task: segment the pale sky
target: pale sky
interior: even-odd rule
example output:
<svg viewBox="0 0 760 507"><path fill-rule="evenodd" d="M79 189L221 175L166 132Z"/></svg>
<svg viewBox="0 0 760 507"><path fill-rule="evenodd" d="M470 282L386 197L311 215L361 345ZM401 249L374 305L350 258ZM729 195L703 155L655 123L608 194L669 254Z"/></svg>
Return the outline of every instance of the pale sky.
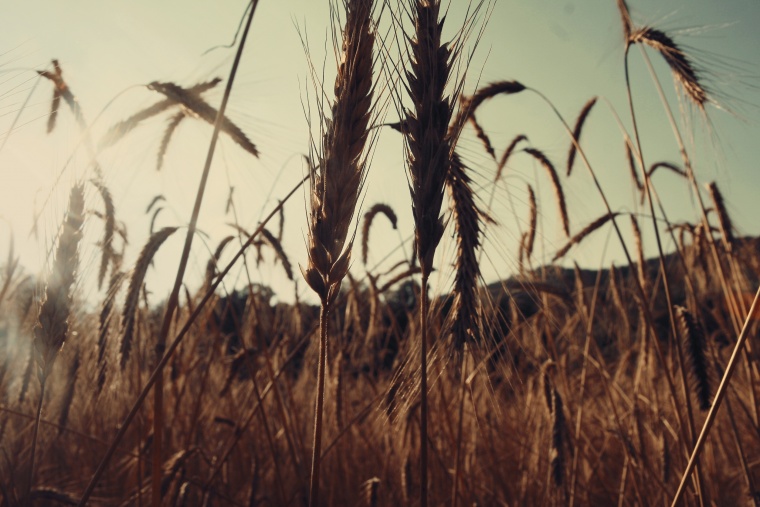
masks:
<svg viewBox="0 0 760 507"><path fill-rule="evenodd" d="M0 258L6 257L11 230L27 273L43 269L72 183L83 175L88 158L71 113L63 106L54 133L45 134L52 84L36 76L35 69L50 69L50 59L59 58L65 78L81 105L96 141L112 124L163 98L145 87L150 81L171 81L186 87L219 76L226 80L235 49L219 49L203 54L211 47L230 43L246 5L244 1L0 2L0 17L6 21L0 37L0 145L0 239ZM299 32L308 39L312 61L320 75L324 64L327 93L331 93L335 64L331 49L328 2L312 0L261 0L230 100L228 116L246 132L262 153L256 160L222 135L201 214L200 229L209 235L208 247L196 240L186 280L194 288L211 250L231 230L232 214L224 214L229 185L233 185L239 222L250 229L303 175L301 155L308 150L308 127L304 112L305 104L317 105ZM620 130L612 113L613 107L631 130L623 77L621 26L614 0L497 0L470 66L465 91L498 79L516 79L545 93L572 125L583 104L594 95L601 96L584 129L582 141L615 211L646 212L633 199ZM700 182L718 181L740 233L758 235L757 213L760 82L760 3L754 0L628 1L636 23L648 23L669 33L704 70L704 78L718 101L735 114L709 106L707 123L697 116L693 125L694 164ZM167 197L157 227L187 224L212 129L206 122L185 120L172 139L163 170L156 172L157 149L170 113L164 113L143 124L97 156L116 204L117 218L125 222L129 232L126 263L133 262L145 242L151 218L144 210L156 194ZM494 195L491 213L499 225L489 225L482 267L486 281L507 277L515 271L519 232L527 220L526 183L533 185L539 194L540 226L535 266L565 243L546 174L527 155L516 153ZM570 179L563 176L569 140L549 108L532 93L491 100L478 114L499 154L516 134L523 133L552 159L559 170L567 198L572 233L604 213L602 203L579 160ZM386 268L400 258L399 239L411 236L412 224L400 136L385 128L374 150L364 198L364 211L377 201L391 204L399 218L398 234L379 218L372 230L370 265L390 255ZM635 47L630 56L634 93L647 163L661 161L680 162L676 145L641 54ZM306 223L303 192L286 206L284 247L295 267L306 260L304 242ZM488 205L495 167L468 129L458 148L473 169L482 206ZM654 179L672 220L697 220L688 189L677 177L662 173ZM183 229L164 245L147 280L156 300L165 298L174 277ZM622 260L619 248L605 227L571 254L583 267L598 267ZM82 272L88 280L96 277L101 223L91 216L82 252ZM292 299L293 286L265 252L266 262L252 272L253 281L271 285L286 299ZM441 247L439 287L444 291L451 278L452 240L447 232ZM466 1L453 0L446 24L449 36L462 24ZM670 73L656 55L650 54L667 93L676 106ZM37 239L29 236L36 205L42 216ZM94 189L88 186L88 209L103 209ZM203 96L215 107L220 103L223 85ZM92 282L81 283L83 297L100 299ZM358 277L364 273L357 251L352 272ZM389 122L399 118L392 105L385 115ZM307 294L306 284L299 280L299 292ZM651 253L653 236L644 235ZM378 67L379 80L389 76Z"/></svg>

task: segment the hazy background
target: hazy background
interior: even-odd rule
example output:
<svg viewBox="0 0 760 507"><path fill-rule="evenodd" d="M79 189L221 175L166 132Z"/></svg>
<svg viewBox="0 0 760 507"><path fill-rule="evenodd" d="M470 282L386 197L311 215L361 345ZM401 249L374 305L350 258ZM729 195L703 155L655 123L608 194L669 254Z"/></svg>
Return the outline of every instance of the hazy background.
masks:
<svg viewBox="0 0 760 507"><path fill-rule="evenodd" d="M26 272L36 273L45 268L72 182L86 175L88 157L80 142L80 131L63 102L54 133L45 134L53 85L33 71L51 68L50 59L59 58L66 80L81 105L96 142L109 126L164 98L144 87L151 81L171 81L186 87L217 76L227 79L235 48L208 49L231 43L246 4L242 1L0 2L0 17L5 20L0 42L0 254L5 257L12 236ZM234 186L234 201L239 223L250 230L304 174L302 155L308 151L309 134L305 108L316 112L315 91L301 39L308 39L311 61L331 95L335 69L328 2L311 0L262 0L257 10L227 112L261 150L261 158L253 158L222 134L198 225L208 236L195 242L186 281L196 288L211 250L232 230L233 214L224 212L230 186ZM547 94L571 125L584 103L595 94L601 97L584 128L582 141L615 210L641 212L628 175L623 140L612 110L630 127L622 65L623 48L620 21L614 0L498 0L490 14L482 36L469 68L465 91L495 80L516 79ZM725 110L709 106L707 119L696 115L689 124L695 167L700 182L718 180L736 224L743 234L760 234L756 217L760 177L757 166L760 137L757 84L760 67L760 3L754 0L688 1L629 0L635 23L649 23L670 33L704 71L703 78ZM170 144L163 170L156 172L156 153L171 110L149 120L97 156L115 201L117 217L128 228L127 267L133 262L147 238L151 217L144 209L158 193L167 198L155 226L182 225L188 222L212 129L206 122L189 119L182 122ZM492 216L499 225L489 225L482 268L486 281L507 277L515 271L519 237L527 219L526 182L539 193L540 226L534 266L549 258L565 243L548 179L541 168L526 154L514 154L499 186L492 185L495 165L468 128L458 148L476 174L476 184L484 209L493 190ZM552 112L534 93L491 100L478 114L499 154L516 134L523 133L555 162L564 185L573 233L603 213L602 203L579 159L570 178L563 177L569 139ZM411 252L412 223L400 135L385 128L375 146L364 198L364 211L377 201L391 204L400 219L397 233L380 217L371 230L370 263L389 266ZM677 147L638 48L629 57L647 164L662 160L679 162ZM175 274L184 229L179 231L161 250L146 280L155 300L165 298ZM301 191L286 206L284 248L294 265L305 262L305 198ZM686 183L664 172L654 178L672 221L696 217ZM606 227L571 253L583 266L598 267L622 260L619 248ZM94 283L102 224L93 216L88 222L82 256L82 296L97 301ZM273 286L282 299L292 300L293 288L266 250L264 263L251 269L254 281ZM450 283L453 240L445 234L436 283L441 291ZM467 1L453 1L445 24L451 37L464 21ZM651 55L671 102L677 106L670 73L656 55ZM392 68L378 68L379 94L387 99L388 78L395 78ZM87 209L103 209L92 185L87 188ZM203 96L218 107L225 83ZM239 268L229 280L228 289L246 277ZM364 273L357 251L352 271L358 277ZM398 115L391 103L385 114L387 121L397 121ZM386 11L379 31L385 35L391 20ZM398 55L388 36L383 54ZM645 232L647 251L653 252L654 238ZM39 213L38 235L31 234L35 213ZM305 297L309 289L299 280L298 291Z"/></svg>

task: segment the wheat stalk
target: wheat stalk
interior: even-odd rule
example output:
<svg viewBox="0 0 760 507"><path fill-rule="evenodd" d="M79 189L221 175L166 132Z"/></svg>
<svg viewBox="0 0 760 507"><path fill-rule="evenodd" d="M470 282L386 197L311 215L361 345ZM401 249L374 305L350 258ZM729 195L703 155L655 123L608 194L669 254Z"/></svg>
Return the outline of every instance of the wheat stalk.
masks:
<svg viewBox="0 0 760 507"><path fill-rule="evenodd" d="M412 106L407 112L403 130L406 137L408 149L408 165L415 231L415 242L422 278L420 313L420 388L421 392L420 419L420 507L427 507L428 489L428 441L427 352L427 321L428 315L427 284L437 246L443 234L444 224L441 215L444 187L451 161L452 145L451 133L458 135L469 113L461 113L451 129L450 122L456 97L446 97L445 90L451 69L452 51L442 40L443 20L439 20L440 4L439 0L416 0L411 7L414 33L407 36L410 57L409 68L406 73L406 86ZM466 110L474 112L480 99L472 97Z"/></svg>
<svg viewBox="0 0 760 507"><path fill-rule="evenodd" d="M368 127L373 108L373 50L375 35L372 25L373 0L349 0L346 4L346 21L342 36L342 51L335 84L335 99L332 105L330 119L324 119L325 128L318 157L318 168L311 173L308 243L309 263L302 270L305 280L321 299L320 322L319 356L309 503L313 507L319 506L320 467L327 345L327 320L331 307L349 267L353 239L346 244L349 230L366 174L366 160L364 153L368 138Z"/></svg>

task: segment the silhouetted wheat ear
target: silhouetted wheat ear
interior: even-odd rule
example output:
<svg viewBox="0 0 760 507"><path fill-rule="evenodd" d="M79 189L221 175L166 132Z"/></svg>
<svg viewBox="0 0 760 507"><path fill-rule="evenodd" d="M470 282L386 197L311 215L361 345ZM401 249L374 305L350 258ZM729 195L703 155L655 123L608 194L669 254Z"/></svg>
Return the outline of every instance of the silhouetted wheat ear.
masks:
<svg viewBox="0 0 760 507"><path fill-rule="evenodd" d="M98 289L101 289L108 269L109 263L112 259L113 253L113 247L112 243L115 230L115 209L111 193L103 181L99 179L94 179L90 181L97 189L100 194L103 201L105 210L103 215L104 225L104 230L101 248L102 252L100 265L98 273Z"/></svg>
<svg viewBox="0 0 760 507"><path fill-rule="evenodd" d="M658 162L651 165L648 171L648 176L650 179L658 168L663 168L667 169L676 174L684 178L689 178L686 172L675 164L667 162Z"/></svg>
<svg viewBox="0 0 760 507"><path fill-rule="evenodd" d="M77 350L67 372L65 388L61 397L61 403L58 423L59 427L58 430L60 435L66 427L72 402L74 397L78 372L80 365L80 352Z"/></svg>
<svg viewBox="0 0 760 507"><path fill-rule="evenodd" d="M365 266L367 264L368 254L368 250L369 234L372 223L377 214L384 214L390 222L394 230L397 229L397 217L394 211L389 205L382 203L377 203L370 208L364 215L362 227L362 261Z"/></svg>
<svg viewBox="0 0 760 507"><path fill-rule="evenodd" d="M700 109L704 109L704 105L708 99L708 92L701 83L698 70L694 67L691 61L683 51L668 35L661 31L650 27L642 27L632 32L627 39L632 43L642 43L656 50L664 59L672 71L675 81L680 84L685 95Z"/></svg>
<svg viewBox="0 0 760 507"><path fill-rule="evenodd" d="M624 303L619 283L618 282L618 275L614 264L611 264L609 272L609 285L613 303L623 321L622 329L626 330L630 330L630 323L627 309Z"/></svg>
<svg viewBox="0 0 760 507"><path fill-rule="evenodd" d="M102 306L99 318L98 361L99 370L98 374L97 385L98 392L102 389L105 383L107 364L107 357L106 353L108 337L115 299L125 276L115 264L112 272L107 293Z"/></svg>
<svg viewBox="0 0 760 507"><path fill-rule="evenodd" d="M639 281L645 293L647 292L648 284L648 278L646 270L646 263L643 251L643 245L641 233L637 219L634 215L630 215L631 224L636 248L637 258L637 266Z"/></svg>
<svg viewBox="0 0 760 507"><path fill-rule="evenodd" d="M733 234L733 225L725 205L725 202L723 197L715 182L711 182L707 186L710 196L717 213L720 227L724 244L727 250L731 251L735 242L735 238Z"/></svg>
<svg viewBox="0 0 760 507"><path fill-rule="evenodd" d="M496 153L494 148L489 137L483 128L477 120L474 114L471 114L469 119L476 133L477 138L482 141L485 151L490 155L492 159L496 160Z"/></svg>
<svg viewBox="0 0 760 507"><path fill-rule="evenodd" d="M577 152L576 144L579 144L583 127L590 112L597 101L597 97L594 97L587 101L582 109L577 119L573 132L573 137L576 142L571 142L568 156L567 169L567 176L570 176L572 171Z"/></svg>
<svg viewBox="0 0 760 507"><path fill-rule="evenodd" d="M474 115L477 109L487 100L502 94L507 95L518 93L526 89L522 83L512 80L504 80L491 83L477 90L467 101L467 105L464 109L466 116Z"/></svg>
<svg viewBox="0 0 760 507"><path fill-rule="evenodd" d="M498 183L501 177L503 171L510 157L513 153L517 145L522 141L527 141L528 139L526 135L520 134L513 139L505 150L498 162L496 174L494 182Z"/></svg>
<svg viewBox="0 0 760 507"><path fill-rule="evenodd" d="M189 90L170 82L165 83L153 82L148 85L148 89L156 91L164 95L175 104L183 106L185 113L196 117L203 120L212 125L215 123L218 111L202 99L199 94L193 93ZM235 124L225 116L221 120L221 131L225 133L236 143L246 151L256 157L260 156L256 146L236 124Z"/></svg>
<svg viewBox="0 0 760 507"><path fill-rule="evenodd" d="M578 244L589 235L601 227L609 221L621 213L615 212L611 214L605 214L593 221L578 233L571 238L569 242L564 245L555 255L552 259L553 262L565 256L572 246Z"/></svg>
<svg viewBox="0 0 760 507"><path fill-rule="evenodd" d="M644 194L644 186L638 174L636 161L634 155L630 140L626 138L625 145L626 153L626 157L628 164L629 171L632 179L636 187L640 193Z"/></svg>
<svg viewBox="0 0 760 507"><path fill-rule="evenodd" d="M157 115L170 108L179 105L177 101L167 98L156 103L140 111L123 121L114 124L99 141L99 148L103 148L112 145L123 137L129 132L135 128L143 121L153 116ZM198 95L216 86L221 82L221 78L214 78L213 80L197 84L187 89L187 93L191 94Z"/></svg>
<svg viewBox="0 0 760 507"><path fill-rule="evenodd" d="M465 342L479 342L479 334L481 309L478 291L478 281L480 274L477 252L480 246L481 227L479 210L476 205L470 179L466 172L466 168L458 155L454 153L447 178L447 184L452 198L457 246L455 269L453 312L454 318L452 329L453 344L457 350L462 350Z"/></svg>
<svg viewBox="0 0 760 507"><path fill-rule="evenodd" d="M712 403L711 384L708 363L706 355L706 342L704 332L701 326L686 308L679 306L675 306L677 317L679 321L684 346L687 352L689 364L694 384L695 394L701 410L705 411L709 409Z"/></svg>
<svg viewBox="0 0 760 507"><path fill-rule="evenodd" d="M63 78L62 73L62 69L58 60L53 58L52 63L54 68L53 72L45 71L36 71L39 75L48 79L54 84L54 89L50 115L49 116L47 126L47 132L51 133L55 126L58 110L60 106L60 100L62 97L71 110L80 126L84 126L84 121L80 107L70 89L68 85Z"/></svg>
<svg viewBox="0 0 760 507"><path fill-rule="evenodd" d="M621 20L623 28L625 42L628 44L631 38L631 33L633 29L632 21L629 9L625 0L616 0L618 9L621 16Z"/></svg>
<svg viewBox="0 0 760 507"><path fill-rule="evenodd" d="M529 195L529 218L527 235L526 237L524 246L526 259L529 261L532 255L534 247L537 230L537 222L538 214L536 197L532 187L529 183L527 186Z"/></svg>
<svg viewBox="0 0 760 507"><path fill-rule="evenodd" d="M212 284L214 276L216 275L218 262L226 245L236 237L231 235L225 237L217 246L213 254L207 263L204 281L204 286L208 287Z"/></svg>
<svg viewBox="0 0 760 507"><path fill-rule="evenodd" d="M152 234L148 241L144 246L138 258L129 282L122 315L122 338L120 348L120 363L122 370L126 366L131 351L134 328L140 293L145 276L155 254L163 243L179 228L175 227L166 227Z"/></svg>
<svg viewBox="0 0 760 507"><path fill-rule="evenodd" d="M183 110L173 116L168 123L161 140L157 157L157 170L160 171L163 165L168 146L172 136L183 119L187 118Z"/></svg>
<svg viewBox="0 0 760 507"><path fill-rule="evenodd" d="M443 233L444 227L441 211L445 181L449 170L452 140L449 135L449 126L455 99L445 96L445 88L450 75L451 51L441 40L443 21L439 21L440 2L436 1L416 1L414 7L415 34L409 38L410 60L407 75L407 86L411 101L411 109L406 111L406 120L403 127L408 147L408 165L410 177L417 252L423 274L431 272L435 251ZM462 122L467 119L463 115Z"/></svg>
<svg viewBox="0 0 760 507"><path fill-rule="evenodd" d="M325 128L316 170L311 173L309 223L309 263L303 274L310 287L326 302L335 296L348 269L353 241L346 245L347 236L366 174L365 146L368 138L368 126L372 112L373 84L373 50L375 34L371 25L372 2L368 0L353 0L347 4L346 26L343 35L342 57L335 82L335 99L331 108L331 118L324 120Z"/></svg>
<svg viewBox="0 0 760 507"><path fill-rule="evenodd" d="M550 178L557 202L564 232L570 238L570 232L569 221L564 193L556 170L554 166L542 152L534 148L525 148L525 152L529 154L539 161L542 166L547 172Z"/></svg>
<svg viewBox="0 0 760 507"><path fill-rule="evenodd" d="M565 465L564 447L563 443L564 439L565 423L563 404L562 399L555 387L551 392L552 418L552 438L550 456L551 476L555 486L560 486L563 481Z"/></svg>
<svg viewBox="0 0 760 507"><path fill-rule="evenodd" d="M45 382L58 352L67 338L72 299L72 291L78 266L78 245L81 240L84 208L84 192L83 185L77 183L70 192L67 215L60 234L51 271L40 308L37 323L34 328L34 350L38 376L41 383Z"/></svg>
<svg viewBox="0 0 760 507"><path fill-rule="evenodd" d="M293 274L291 264L279 240L267 229L263 228L260 233L266 243L271 247L282 264L287 277L291 280L293 280Z"/></svg>

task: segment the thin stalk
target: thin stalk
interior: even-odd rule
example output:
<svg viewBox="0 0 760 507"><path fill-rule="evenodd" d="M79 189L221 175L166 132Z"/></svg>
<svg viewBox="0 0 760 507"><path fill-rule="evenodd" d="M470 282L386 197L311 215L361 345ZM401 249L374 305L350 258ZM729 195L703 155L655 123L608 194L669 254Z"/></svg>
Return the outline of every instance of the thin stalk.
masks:
<svg viewBox="0 0 760 507"><path fill-rule="evenodd" d="M452 507L457 507L458 492L461 472L461 464L462 458L461 454L464 414L464 408L467 383L468 347L465 342L463 353L463 359L461 367L460 384L461 393L459 402L458 421L456 444L456 452L454 478L452 493Z"/></svg>
<svg viewBox="0 0 760 507"><path fill-rule="evenodd" d="M708 413L703 426L683 475L677 491L672 503L672 507L676 507L684 492L686 483L694 468L705 441L714 422L722 402L727 392L728 385L731 379L737 364L739 354L743 347L749 333L750 325L753 318L756 314L758 303L760 299L760 286L755 295L753 302L744 322L743 328L739 336L724 374L715 396L713 403Z"/></svg>
<svg viewBox="0 0 760 507"><path fill-rule="evenodd" d="M321 305L320 314L319 355L317 382L317 394L315 412L315 421L311 472L309 506L314 507L319 507L319 488L322 434L322 425L325 389L324 390L327 348L327 328L329 312L329 304L327 300L323 300Z"/></svg>
<svg viewBox="0 0 760 507"><path fill-rule="evenodd" d="M420 504L423 507L427 507L428 495L428 407L427 384L427 326L428 306L427 294L429 273L423 270L421 280L420 311L421 337L420 363L421 367L420 372L421 405L420 418Z"/></svg>
<svg viewBox="0 0 760 507"><path fill-rule="evenodd" d="M165 314L155 349L157 358L163 358L166 346L166 342L170 329L173 316L178 304L179 294L196 230L201 206L215 150L226 108L250 27L258 4L258 0L252 0L250 11L233 63L219 110L214 124L214 128L197 193L193 210L177 272L173 289L168 300ZM157 368L153 402L154 406L152 464L152 507L160 507L162 500L161 485L163 462L163 449L162 436L164 427L163 392L163 368Z"/></svg>

